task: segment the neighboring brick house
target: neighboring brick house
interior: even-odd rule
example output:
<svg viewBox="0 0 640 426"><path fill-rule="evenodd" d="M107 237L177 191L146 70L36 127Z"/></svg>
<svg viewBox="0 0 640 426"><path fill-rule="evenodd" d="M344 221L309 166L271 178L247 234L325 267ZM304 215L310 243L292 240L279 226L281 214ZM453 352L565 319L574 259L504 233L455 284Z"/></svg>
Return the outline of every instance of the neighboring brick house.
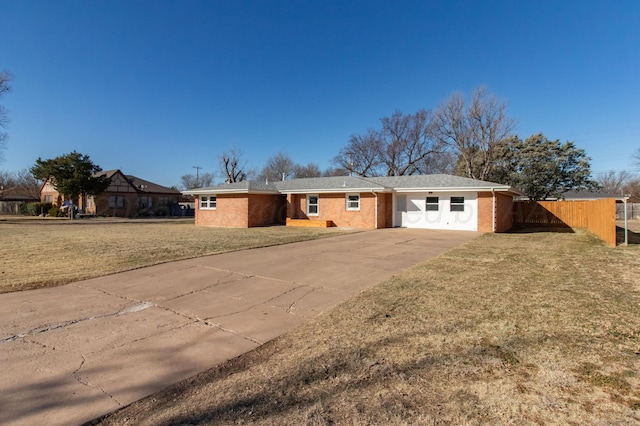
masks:
<svg viewBox="0 0 640 426"><path fill-rule="evenodd" d="M503 232L512 227L513 196L523 195L519 191L506 185L447 175L411 176L362 178L350 176L296 179L272 183L242 182L192 190L183 192L196 197L196 225L247 227L277 224L300 224L301 219L333 226L370 229L392 227L400 227L463 230L486 232Z"/></svg>
<svg viewBox="0 0 640 426"><path fill-rule="evenodd" d="M106 176L111 182L108 188L101 195L83 197L71 201L87 214L103 216L133 217L144 216L167 216L172 214L172 209L177 208L182 196L181 192L175 189L162 186L131 175L124 175L121 171L117 170L102 171L97 174ZM60 195L48 179L41 187L40 196L42 202L50 202L59 207L65 199Z"/></svg>

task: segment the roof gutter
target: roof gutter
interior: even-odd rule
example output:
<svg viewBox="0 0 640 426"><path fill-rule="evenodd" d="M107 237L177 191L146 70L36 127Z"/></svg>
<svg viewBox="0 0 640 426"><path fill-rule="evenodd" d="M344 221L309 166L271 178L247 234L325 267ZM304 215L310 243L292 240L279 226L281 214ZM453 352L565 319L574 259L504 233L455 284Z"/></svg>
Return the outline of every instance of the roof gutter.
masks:
<svg viewBox="0 0 640 426"><path fill-rule="evenodd" d="M400 192L398 193L407 192L452 192L483 192L488 191L495 192L493 191L502 192L509 192L520 195L525 195L520 191L510 186L504 186L502 187L441 187L435 188L431 187L417 188L395 188L395 192Z"/></svg>
<svg viewBox="0 0 640 426"><path fill-rule="evenodd" d="M279 190L279 193L286 194L309 194L332 193L354 193L369 192L373 193L382 192L390 192L385 188L354 188L338 187L340 188L320 189L295 189L289 190L283 189Z"/></svg>
<svg viewBox="0 0 640 426"><path fill-rule="evenodd" d="M247 189L208 189L204 190L194 190L182 191L181 193L185 195L191 195L195 196L200 195L205 195L228 194L269 194L278 195L282 194L278 191L263 190Z"/></svg>

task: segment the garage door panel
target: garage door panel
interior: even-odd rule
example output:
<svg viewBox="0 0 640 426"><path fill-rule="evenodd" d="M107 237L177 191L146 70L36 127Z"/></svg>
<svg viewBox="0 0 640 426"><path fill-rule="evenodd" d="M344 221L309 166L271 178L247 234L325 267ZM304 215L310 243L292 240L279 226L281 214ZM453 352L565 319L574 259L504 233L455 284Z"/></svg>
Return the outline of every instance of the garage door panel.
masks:
<svg viewBox="0 0 640 426"><path fill-rule="evenodd" d="M398 217L402 217L402 226L413 228L463 230L477 231L477 193L473 192L467 192L463 193L457 192L430 194L426 193L410 193L399 195L401 197L406 197L406 203L398 203L398 207L406 206L406 210L397 212ZM464 197L464 200L458 198L454 198L454 210L459 209L463 211L452 211L452 197ZM431 197L431 210L427 210L427 196ZM438 197L437 212L434 208L433 197Z"/></svg>

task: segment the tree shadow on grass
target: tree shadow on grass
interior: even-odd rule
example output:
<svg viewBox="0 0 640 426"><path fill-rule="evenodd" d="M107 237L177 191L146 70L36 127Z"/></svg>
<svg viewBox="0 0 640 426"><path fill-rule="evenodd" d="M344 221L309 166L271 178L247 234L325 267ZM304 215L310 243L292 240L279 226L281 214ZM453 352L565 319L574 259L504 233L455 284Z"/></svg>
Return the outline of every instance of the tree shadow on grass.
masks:
<svg viewBox="0 0 640 426"><path fill-rule="evenodd" d="M519 234L542 233L576 233L571 227L567 226L557 226L559 225L551 226L520 226L516 225L506 232L509 233Z"/></svg>
<svg viewBox="0 0 640 426"><path fill-rule="evenodd" d="M444 414L438 409L451 402L465 408L465 399L475 398L467 408L452 416L490 420L492 416L474 395L457 393L454 386L451 393L431 393L428 407L420 397L392 391L401 383L405 383L412 378L425 383L441 383L445 377L438 375L442 368L460 365L461 374L469 375L469 381L489 381L496 375L528 374L531 365L520 364L516 350L539 344L539 336L515 337L499 341L468 342L462 347L453 347L440 353L426 351L415 359L401 363L390 362L381 356L380 348L400 346L416 336L411 332L380 339L341 351L337 354L316 354L283 372L279 372L270 377L258 375L252 378L241 379L234 385L221 388L225 391L239 391L237 395L222 402L211 401L190 406L187 411L179 409L161 420L161 424L169 425L188 424L220 424L251 423L261 419L292 415L299 420L307 416L307 424L338 424L346 422L345 414L357 415L359 420L352 423L367 423L376 418L383 423L391 423L395 419L423 416L438 418ZM261 352L258 362L267 362L278 348L272 343L265 347L241 356L219 367L172 386L127 407L86 424L119 424L124 420L136 422L136 416L145 411L153 412L172 404L186 404L194 385L200 388L198 392L208 392L207 385L226 380L236 374L250 370L256 361L253 357ZM353 395L353 389L359 389L363 398L353 400L353 410L335 414L331 406L337 402L331 400L333 395ZM544 338L558 343L575 340L575 337L559 333ZM379 419L383 412L389 418ZM437 385L430 390L438 389Z"/></svg>

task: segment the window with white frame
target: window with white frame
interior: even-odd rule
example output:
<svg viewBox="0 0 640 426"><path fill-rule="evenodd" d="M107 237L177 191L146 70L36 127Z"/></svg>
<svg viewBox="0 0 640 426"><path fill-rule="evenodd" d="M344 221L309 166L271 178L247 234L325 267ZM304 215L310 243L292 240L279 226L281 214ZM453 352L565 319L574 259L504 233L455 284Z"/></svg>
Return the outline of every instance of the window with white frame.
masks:
<svg viewBox="0 0 640 426"><path fill-rule="evenodd" d="M464 197L451 197L450 202L450 211L453 212L464 212Z"/></svg>
<svg viewBox="0 0 640 426"><path fill-rule="evenodd" d="M217 205L217 196L213 195L211 196L201 196L200 199L200 209L216 209Z"/></svg>
<svg viewBox="0 0 640 426"><path fill-rule="evenodd" d="M438 211L439 209L439 197L426 197L426 211Z"/></svg>
<svg viewBox="0 0 640 426"><path fill-rule="evenodd" d="M346 210L360 210L360 194L347 194L346 197Z"/></svg>
<svg viewBox="0 0 640 426"><path fill-rule="evenodd" d="M307 215L310 216L318 216L319 214L319 199L318 195L307 195Z"/></svg>

